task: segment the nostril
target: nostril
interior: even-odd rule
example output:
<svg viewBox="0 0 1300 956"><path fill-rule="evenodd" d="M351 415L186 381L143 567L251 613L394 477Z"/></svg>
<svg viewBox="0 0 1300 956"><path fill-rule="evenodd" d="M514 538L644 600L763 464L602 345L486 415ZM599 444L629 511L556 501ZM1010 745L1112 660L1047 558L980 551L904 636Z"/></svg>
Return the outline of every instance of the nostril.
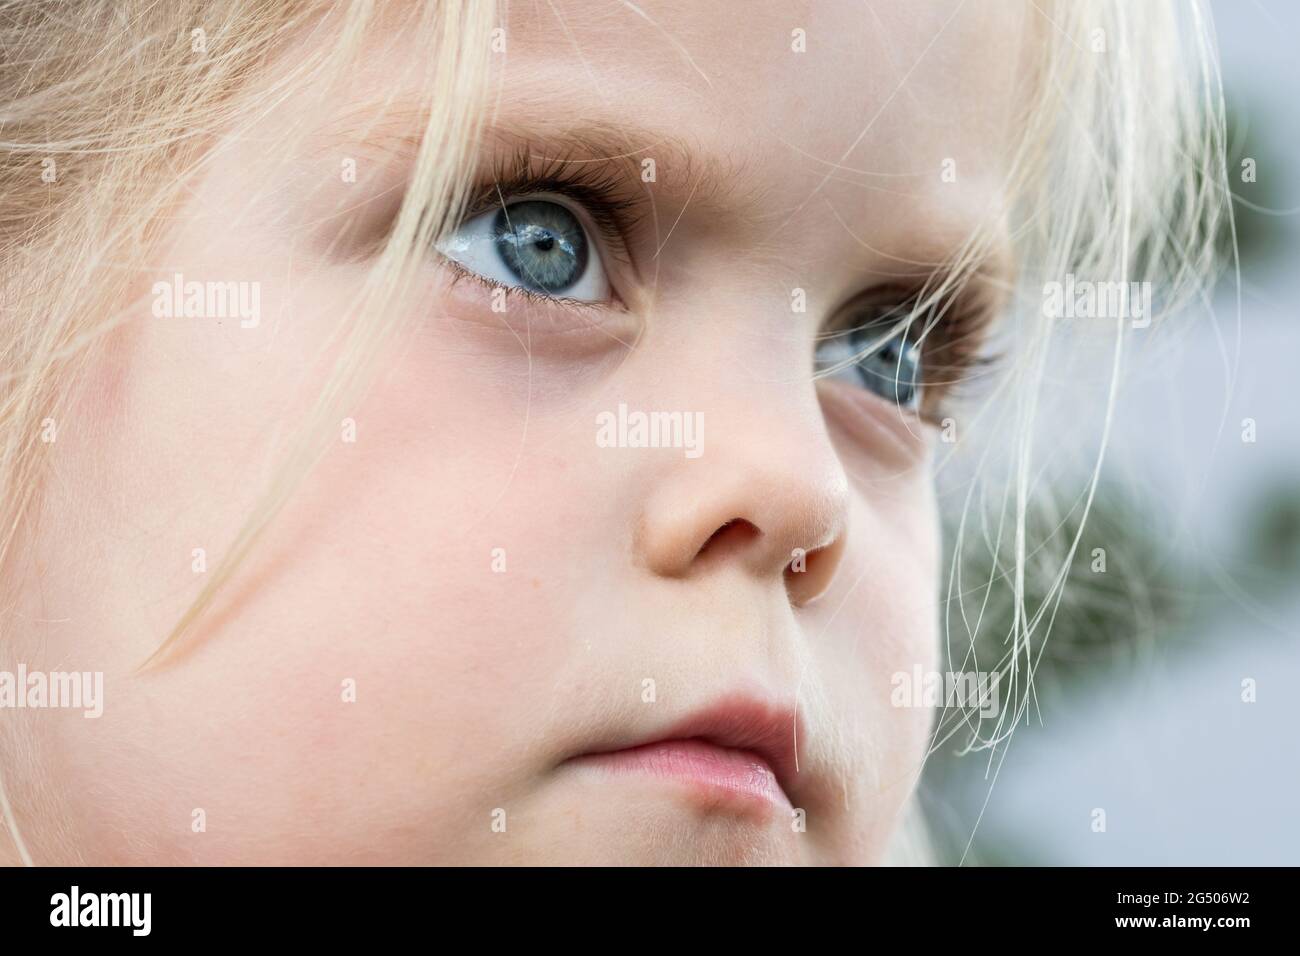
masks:
<svg viewBox="0 0 1300 956"><path fill-rule="evenodd" d="M841 538L826 546L807 551L797 548L792 552L791 559L784 569L784 581L791 604L797 607L808 604L825 593L834 577L839 557L843 549L843 539Z"/></svg>
<svg viewBox="0 0 1300 956"><path fill-rule="evenodd" d="M732 519L717 528L701 547L695 556L697 560L707 555L718 557L739 550L761 536L761 531L750 522L744 519Z"/></svg>

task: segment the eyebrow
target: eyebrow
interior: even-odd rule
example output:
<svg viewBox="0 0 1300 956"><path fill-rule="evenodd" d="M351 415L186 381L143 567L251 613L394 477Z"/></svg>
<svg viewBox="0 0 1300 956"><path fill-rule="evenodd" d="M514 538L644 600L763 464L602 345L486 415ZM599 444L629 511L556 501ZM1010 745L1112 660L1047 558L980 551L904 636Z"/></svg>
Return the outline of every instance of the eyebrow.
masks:
<svg viewBox="0 0 1300 956"><path fill-rule="evenodd" d="M750 158L714 151L675 133L614 119L567 124L536 119L547 112L541 109L518 110L528 118L498 117L488 120L481 135L480 151L528 155L540 165L599 166L617 173L629 186L644 185L640 197L664 202L699 215L724 215L727 221L738 226L765 223L777 217L775 211L764 212L772 191L752 178ZM340 143L360 143L379 152L403 158L413 156L422 143L427 112L418 101L387 100L357 105L337 115L311 138L321 151L336 150ZM650 171L643 165L648 159L654 162ZM654 175L651 183L643 179L646 173Z"/></svg>
<svg viewBox="0 0 1300 956"><path fill-rule="evenodd" d="M537 161L578 165L593 164L622 168L632 181L652 184L655 195L684 201L690 195L693 202L709 209L734 211L743 206L753 190L745 188L745 164L728 156L707 151L679 136L621 124L593 123L562 127L552 126L540 127L501 123L490 128L486 137L495 146L528 149ZM561 151L548 156L548 144L555 144Z"/></svg>

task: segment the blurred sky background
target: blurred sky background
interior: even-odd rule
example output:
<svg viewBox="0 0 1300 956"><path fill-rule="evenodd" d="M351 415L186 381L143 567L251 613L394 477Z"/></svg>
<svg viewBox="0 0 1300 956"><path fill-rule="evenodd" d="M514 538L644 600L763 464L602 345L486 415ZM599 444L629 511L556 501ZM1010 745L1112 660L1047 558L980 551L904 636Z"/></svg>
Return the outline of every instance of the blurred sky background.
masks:
<svg viewBox="0 0 1300 956"><path fill-rule="evenodd" d="M942 862L971 864L1198 865L1300 864L1300 743L1288 722L1300 685L1300 243L1300 61L1300 4L1286 0L1219 0L1213 3L1232 132L1230 175L1241 199L1277 211L1269 215L1235 204L1242 245L1241 324L1235 278L1229 270L1214 294L1214 320L1201 313L1184 327L1159 329L1164 342L1150 351L1150 371L1126 384L1094 516L1075 566L1087 571L1088 550L1097 539L1107 542L1111 568L1137 596L1102 601L1057 623L1031 722L1018 728L994 783L986 753L955 758L956 738L939 748L929 764L923 794ZM1240 158L1256 159L1257 183L1240 182ZM1257 441L1243 443L1240 422L1249 416L1257 422ZM1256 702L1242 702L1242 680L1256 681ZM1106 832L1093 831L1093 809L1105 809Z"/></svg>

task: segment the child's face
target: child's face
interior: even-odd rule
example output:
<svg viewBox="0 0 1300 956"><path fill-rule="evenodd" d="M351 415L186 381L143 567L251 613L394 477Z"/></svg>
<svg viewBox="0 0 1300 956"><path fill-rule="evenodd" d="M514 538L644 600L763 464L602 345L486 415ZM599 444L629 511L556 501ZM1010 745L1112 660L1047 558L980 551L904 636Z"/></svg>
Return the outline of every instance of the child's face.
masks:
<svg viewBox="0 0 1300 956"><path fill-rule="evenodd" d="M570 200L590 244L583 288L606 303L583 307L508 294L501 314L484 282L457 280L430 249L413 335L402 337L345 427L172 664L136 676L260 500L278 459L267 452L309 412L326 370L311 362L370 268L361 241L405 188L401 101L421 55L395 34L348 79L346 96L285 100L240 139L222 142L174 221L174 241L141 275L136 313L62 425L32 569L28 666L106 672L103 717L49 711L31 721L53 819L71 828L62 844L38 821L30 835L49 860L74 845L91 862L869 862L879 859L924 758L930 712L890 706L891 675L935 667L939 557L931 462L936 429L848 374L812 381L815 338L858 293L895 294L1003 213L1002 182L1022 63L1020 13L951 3L644 3L645 14L608 0L511 5L491 134L510 169L521 142L537 157L583 158L623 141L632 165L587 164L650 207L616 244L592 224L600 214ZM154 282L259 282L259 321L152 315ZM690 447L618 447L618 411L684 413ZM594 760L582 756L682 737L705 738ZM313 134L284 143L282 131L303 121ZM339 230L342 207L358 216L356 231ZM806 570L787 570L803 548Z"/></svg>

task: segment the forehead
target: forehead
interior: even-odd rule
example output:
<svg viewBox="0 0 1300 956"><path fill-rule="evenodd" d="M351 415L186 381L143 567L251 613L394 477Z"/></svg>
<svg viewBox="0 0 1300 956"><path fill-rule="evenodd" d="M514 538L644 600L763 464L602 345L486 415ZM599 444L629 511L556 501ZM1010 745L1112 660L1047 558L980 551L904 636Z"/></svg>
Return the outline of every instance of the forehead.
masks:
<svg viewBox="0 0 1300 956"><path fill-rule="evenodd" d="M828 214L853 235L888 245L891 231L913 231L917 222L958 242L975 220L998 215L1014 125L1027 88L1028 5L1008 0L854 0L710 2L695 0L550 0L546 3L511 3L506 23L507 51L497 70L498 121L557 128L571 122L634 128L628 149L653 155L655 143L689 142L699 166L717 166L738 185L769 196L778 223L824 227Z"/></svg>
<svg viewBox="0 0 1300 956"><path fill-rule="evenodd" d="M798 4L785 0L644 0L637 4L620 0L552 0L509 5L507 74L515 79L570 76L577 108L593 100L649 110L675 119L720 124L732 134L774 123L785 136L810 147L847 148L846 134L855 135L871 125L881 142L898 142L898 134L919 127L958 134L971 126L1002 123L1023 79L1024 32L1029 8L1013 0L822 0Z"/></svg>

